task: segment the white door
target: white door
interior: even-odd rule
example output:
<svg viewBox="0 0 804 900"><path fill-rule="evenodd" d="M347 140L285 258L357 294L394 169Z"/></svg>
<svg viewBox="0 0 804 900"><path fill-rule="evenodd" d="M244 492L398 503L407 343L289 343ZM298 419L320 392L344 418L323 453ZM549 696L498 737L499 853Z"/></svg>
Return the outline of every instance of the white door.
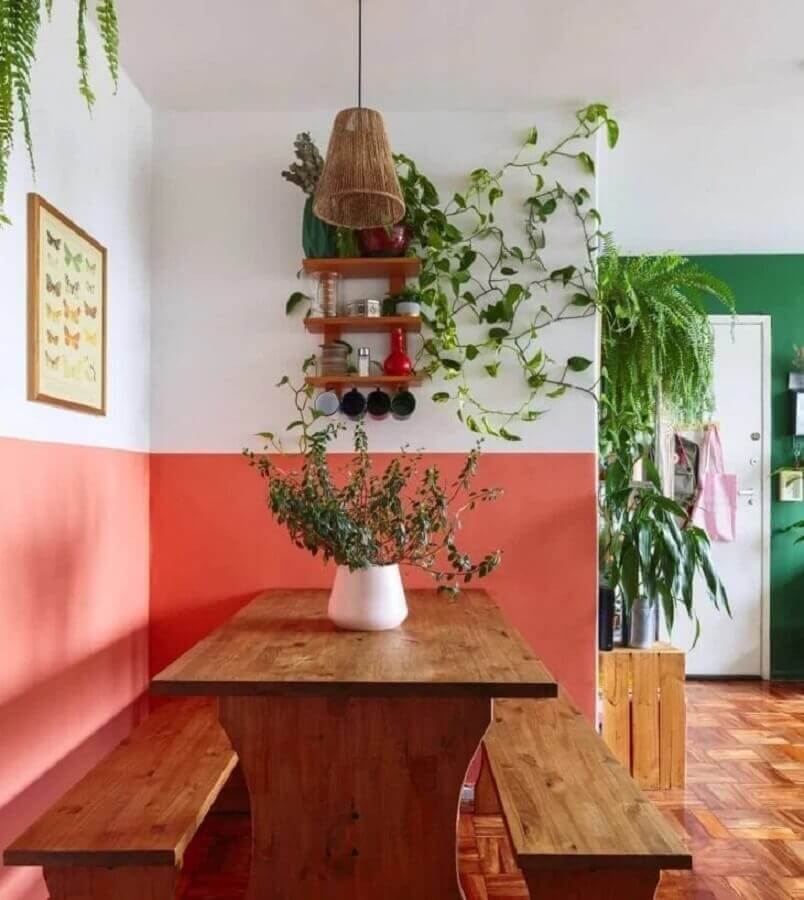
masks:
<svg viewBox="0 0 804 900"><path fill-rule="evenodd" d="M716 408L713 419L719 423L726 471L737 475L738 485L737 529L735 542L712 542L713 561L728 593L732 616L714 609L702 584L697 585L695 600L701 631L697 645L687 655L687 673L691 675L722 676L768 676L767 639L767 615L770 488L769 456L770 438L770 318L762 316L740 316L734 322L727 316L712 316L711 320L715 337L714 385ZM671 639L675 646L688 651L694 638L694 629L683 609L676 621Z"/></svg>

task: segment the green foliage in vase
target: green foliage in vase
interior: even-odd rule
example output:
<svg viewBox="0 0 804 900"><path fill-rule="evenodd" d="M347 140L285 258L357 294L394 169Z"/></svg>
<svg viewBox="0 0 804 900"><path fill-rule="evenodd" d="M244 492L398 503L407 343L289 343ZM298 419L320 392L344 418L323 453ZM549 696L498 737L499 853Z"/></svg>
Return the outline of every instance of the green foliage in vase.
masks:
<svg viewBox="0 0 804 900"><path fill-rule="evenodd" d="M702 421L712 412L713 336L703 298L708 295L717 299L733 314L735 308L733 294L726 284L683 257L671 254L652 256L624 257L609 243L599 259L598 290L602 329L602 376L601 395L604 400L601 415L602 450L605 456L622 427L632 431L653 429L659 400L678 422Z"/></svg>
<svg viewBox="0 0 804 900"><path fill-rule="evenodd" d="M52 12L52 0L0 0L0 224L9 224L4 208L9 162L14 143L16 121L20 123L32 170L35 174L34 154L30 111L31 103L31 77L36 58L36 47L42 19L41 10L43 5L48 18ZM107 64L116 89L119 69L119 36L115 0L98 0L95 9ZM89 0L78 0L77 57L79 73L79 90L91 110L95 97L90 85L86 21Z"/></svg>
<svg viewBox="0 0 804 900"><path fill-rule="evenodd" d="M498 488L474 489L473 483L479 464L479 448L472 449L455 479L445 479L437 466L422 467L422 454L403 451L381 471L374 471L364 427L358 422L354 432L354 457L336 470L327 451L329 444L346 425L315 425L320 417L310 406L311 389L293 387L285 376L279 386L290 385L300 418L288 427L304 432L301 458L293 457L281 466L272 455L244 452L268 484L268 505L277 522L285 527L296 547L353 569L398 564L420 568L434 577L441 591L456 594L460 585L487 575L500 564L501 554L496 550L475 561L458 549L456 539L464 513L500 496ZM270 432L262 434L276 450L276 441Z"/></svg>
<svg viewBox="0 0 804 900"><path fill-rule="evenodd" d="M791 365L794 372L804 373L804 346L794 346L794 352Z"/></svg>

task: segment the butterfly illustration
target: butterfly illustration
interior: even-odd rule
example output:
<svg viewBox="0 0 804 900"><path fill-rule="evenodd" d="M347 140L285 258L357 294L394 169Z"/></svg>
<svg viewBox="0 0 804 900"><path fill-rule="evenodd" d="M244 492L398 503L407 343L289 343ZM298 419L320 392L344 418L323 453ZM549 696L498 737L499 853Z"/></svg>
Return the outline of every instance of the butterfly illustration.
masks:
<svg viewBox="0 0 804 900"><path fill-rule="evenodd" d="M90 358L84 355L83 362L85 368L84 372L86 380L92 382L97 382L97 376L94 364L88 359Z"/></svg>
<svg viewBox="0 0 804 900"><path fill-rule="evenodd" d="M77 350L79 349L81 334L77 330L74 335L70 333L66 325L64 327L64 334L65 344L68 348L71 347Z"/></svg>
<svg viewBox="0 0 804 900"><path fill-rule="evenodd" d="M74 296L76 295L80 287L80 281L71 282L69 274L65 274L65 279L67 291L68 291Z"/></svg>
<svg viewBox="0 0 804 900"><path fill-rule="evenodd" d="M46 361L50 369L56 369L61 359L61 355L51 357L46 350L45 355Z"/></svg>
<svg viewBox="0 0 804 900"><path fill-rule="evenodd" d="M47 244L53 247L57 250L59 250L61 246L61 239L57 239L53 236L49 230L47 230Z"/></svg>
<svg viewBox="0 0 804 900"><path fill-rule="evenodd" d="M54 334L48 329L46 330L48 344L58 345L60 339L58 335Z"/></svg>
<svg viewBox="0 0 804 900"><path fill-rule="evenodd" d="M90 318L95 319L97 315L97 305L90 307L85 300L83 304L84 308L84 314Z"/></svg>
<svg viewBox="0 0 804 900"><path fill-rule="evenodd" d="M85 285L87 290L90 294L94 294L95 292L96 285L95 284L91 284L87 282Z"/></svg>
<svg viewBox="0 0 804 900"><path fill-rule="evenodd" d="M63 300L63 306L65 318L69 321L76 323L78 323L81 311L79 306L72 308L69 305L66 300Z"/></svg>
<svg viewBox="0 0 804 900"><path fill-rule="evenodd" d="M46 315L49 320L54 321L60 321L62 316L62 311L52 308L50 304L46 303Z"/></svg>
<svg viewBox="0 0 804 900"><path fill-rule="evenodd" d="M46 288L48 292L53 294L57 297L61 297L61 282L54 282L48 273L46 276Z"/></svg>
<svg viewBox="0 0 804 900"><path fill-rule="evenodd" d="M80 273L82 269L83 257L82 253L74 253L69 249L69 245L65 242L64 248L65 258L65 266L68 267L73 266L76 272Z"/></svg>
<svg viewBox="0 0 804 900"><path fill-rule="evenodd" d="M83 337L86 343L93 346L97 346L97 331L90 331L87 329L83 329Z"/></svg>
<svg viewBox="0 0 804 900"><path fill-rule="evenodd" d="M96 272L97 267L97 263L91 263L87 260L86 264L88 272L92 273L90 274L95 274Z"/></svg>
<svg viewBox="0 0 804 900"><path fill-rule="evenodd" d="M64 375L68 378L75 379L80 377L82 370L83 363L79 361L72 365L68 363L66 359L64 361Z"/></svg>

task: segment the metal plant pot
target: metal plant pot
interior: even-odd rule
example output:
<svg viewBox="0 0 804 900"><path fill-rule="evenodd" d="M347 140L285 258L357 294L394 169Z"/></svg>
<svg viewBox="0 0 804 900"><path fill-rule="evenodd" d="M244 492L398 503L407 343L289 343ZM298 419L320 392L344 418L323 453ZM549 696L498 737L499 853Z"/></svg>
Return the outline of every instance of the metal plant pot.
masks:
<svg viewBox="0 0 804 900"><path fill-rule="evenodd" d="M633 604L629 619L628 642L630 647L638 649L648 649L652 647L656 640L658 620L658 603L640 599Z"/></svg>

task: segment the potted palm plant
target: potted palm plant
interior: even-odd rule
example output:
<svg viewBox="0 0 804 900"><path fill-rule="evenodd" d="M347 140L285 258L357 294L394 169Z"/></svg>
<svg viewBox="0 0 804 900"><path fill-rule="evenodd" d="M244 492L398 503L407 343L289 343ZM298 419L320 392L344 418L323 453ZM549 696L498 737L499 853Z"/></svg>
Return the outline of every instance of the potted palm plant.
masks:
<svg viewBox="0 0 804 900"><path fill-rule="evenodd" d="M697 642L699 626L694 606L694 585L697 574L702 574L709 597L716 608L722 607L730 614L727 593L711 561L709 538L704 531L688 522L685 510L673 500L663 495L658 472L649 457L643 459L647 480L635 485L632 479L632 455L623 457L609 461L604 482L604 525L601 531L601 561L603 577L620 595L628 624L627 644L639 648L650 647L655 642L660 608L663 613L668 632L672 631L677 607L681 606L696 624L695 637Z"/></svg>

